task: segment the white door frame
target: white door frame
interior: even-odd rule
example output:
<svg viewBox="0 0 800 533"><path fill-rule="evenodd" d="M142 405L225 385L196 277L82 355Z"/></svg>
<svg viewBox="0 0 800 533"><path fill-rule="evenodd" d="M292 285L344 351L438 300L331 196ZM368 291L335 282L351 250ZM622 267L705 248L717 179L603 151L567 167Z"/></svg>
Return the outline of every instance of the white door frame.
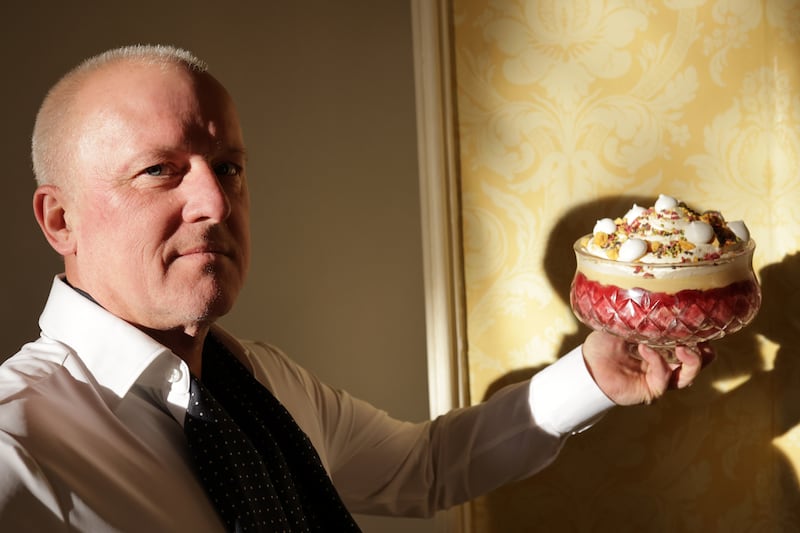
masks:
<svg viewBox="0 0 800 533"><path fill-rule="evenodd" d="M430 413L432 417L469 404L466 340L460 198L455 120L455 106L451 39L450 0L411 0L415 79L416 110L421 207ZM468 505L463 505L437 515L436 528L439 533L470 532Z"/></svg>

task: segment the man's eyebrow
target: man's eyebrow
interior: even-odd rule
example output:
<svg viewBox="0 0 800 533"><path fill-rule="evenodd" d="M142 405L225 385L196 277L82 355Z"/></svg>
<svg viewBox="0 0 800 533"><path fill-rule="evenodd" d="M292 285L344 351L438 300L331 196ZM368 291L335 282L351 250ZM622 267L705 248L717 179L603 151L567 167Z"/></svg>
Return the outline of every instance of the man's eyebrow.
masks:
<svg viewBox="0 0 800 533"><path fill-rule="evenodd" d="M246 149L242 147L240 148L236 148L228 150L228 153L239 156L240 157L244 160L247 161L248 157L248 153Z"/></svg>
<svg viewBox="0 0 800 533"><path fill-rule="evenodd" d="M130 159L135 160L154 160L173 157L176 154L181 152L182 150L178 148L164 146L162 147L154 147L143 150L135 154L136 155Z"/></svg>
<svg viewBox="0 0 800 533"><path fill-rule="evenodd" d="M118 169L120 173L127 174L140 171L153 165L161 163L168 159L174 157L179 150L161 147L154 148L140 151L133 154L122 163Z"/></svg>
<svg viewBox="0 0 800 533"><path fill-rule="evenodd" d="M222 153L228 155L232 155L240 157L245 160L249 159L248 158L248 153L245 147L241 146L225 146L222 142L218 142L215 147L217 152Z"/></svg>

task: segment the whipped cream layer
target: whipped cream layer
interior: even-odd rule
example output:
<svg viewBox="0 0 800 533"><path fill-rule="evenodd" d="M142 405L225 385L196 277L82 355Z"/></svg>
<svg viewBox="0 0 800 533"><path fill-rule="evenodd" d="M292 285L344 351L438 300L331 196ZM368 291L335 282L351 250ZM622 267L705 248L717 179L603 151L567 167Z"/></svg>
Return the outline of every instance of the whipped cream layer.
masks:
<svg viewBox="0 0 800 533"><path fill-rule="evenodd" d="M588 279L604 285L611 285L626 289L640 288L652 292L660 292L673 294L683 290L704 290L724 287L736 282L747 280L753 277L751 262L754 245L753 241L746 242L734 252L730 252L723 258L711 261L680 263L654 263L622 262L598 257L585 251L583 244L592 236L586 236L578 241L575 246L577 259L577 271L581 273Z"/></svg>
<svg viewBox="0 0 800 533"><path fill-rule="evenodd" d="M595 256L616 261L655 264L677 264L713 261L739 251L750 240L749 231L742 221L727 222L719 211L697 212L670 196L661 195L652 207L643 207L635 204L625 215L614 219L606 218L597 221L591 236L583 245L586 251Z"/></svg>
<svg viewBox="0 0 800 533"><path fill-rule="evenodd" d="M752 274L751 260L754 246L746 226L742 221L727 222L719 211L698 212L672 197L661 194L653 206L643 207L635 204L623 216L598 220L592 233L578 240L575 244L579 270L589 279L603 284L629 288L636 287L652 291L672 293L688 289L702 290L727 286L732 283L750 278Z"/></svg>

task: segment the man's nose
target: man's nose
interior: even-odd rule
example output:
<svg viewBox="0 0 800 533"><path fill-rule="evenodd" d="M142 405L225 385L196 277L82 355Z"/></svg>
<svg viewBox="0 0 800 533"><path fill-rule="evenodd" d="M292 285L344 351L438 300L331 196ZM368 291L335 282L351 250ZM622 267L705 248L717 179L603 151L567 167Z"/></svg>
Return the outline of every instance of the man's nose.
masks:
<svg viewBox="0 0 800 533"><path fill-rule="evenodd" d="M231 205L225 189L213 168L206 160L192 163L190 171L184 177L181 185L185 190L186 199L183 211L183 216L186 221L193 222L208 220L214 222L224 221L230 215Z"/></svg>

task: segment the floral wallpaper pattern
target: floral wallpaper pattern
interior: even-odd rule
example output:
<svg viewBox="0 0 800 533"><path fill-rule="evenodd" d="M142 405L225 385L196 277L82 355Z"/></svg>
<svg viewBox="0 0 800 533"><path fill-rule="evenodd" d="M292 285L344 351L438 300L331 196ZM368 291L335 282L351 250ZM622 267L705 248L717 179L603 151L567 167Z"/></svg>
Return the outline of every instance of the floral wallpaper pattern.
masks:
<svg viewBox="0 0 800 533"><path fill-rule="evenodd" d="M575 321L566 300L574 267L571 245L601 217L623 214L633 202L651 202L660 193L668 193L700 209L719 209L730 219L745 219L758 246L754 263L762 284L765 303L754 325L717 343L718 358L690 390L670 395L653 406L614 410L592 429L569 440L557 462L540 474L482 498L470 508L475 532L552 531L766 531L800 531L800 253L800 0L452 0L463 219L470 391L476 403L506 383L529 375L579 343L587 332Z"/></svg>

